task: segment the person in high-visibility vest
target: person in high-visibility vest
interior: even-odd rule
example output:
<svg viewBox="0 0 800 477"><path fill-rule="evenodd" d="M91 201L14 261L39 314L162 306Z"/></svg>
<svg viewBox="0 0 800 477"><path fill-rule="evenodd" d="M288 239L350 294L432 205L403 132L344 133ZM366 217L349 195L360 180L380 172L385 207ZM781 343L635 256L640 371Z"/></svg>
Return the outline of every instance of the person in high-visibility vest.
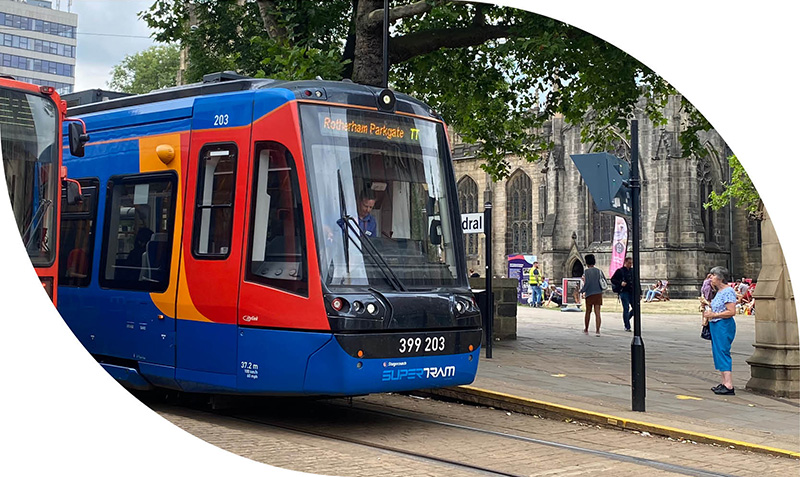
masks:
<svg viewBox="0 0 800 477"><path fill-rule="evenodd" d="M535 261L532 268L529 273L529 283L531 290L531 298L532 296L531 306L536 307L542 307L542 293L541 286L543 278L539 270L539 265L538 261Z"/></svg>

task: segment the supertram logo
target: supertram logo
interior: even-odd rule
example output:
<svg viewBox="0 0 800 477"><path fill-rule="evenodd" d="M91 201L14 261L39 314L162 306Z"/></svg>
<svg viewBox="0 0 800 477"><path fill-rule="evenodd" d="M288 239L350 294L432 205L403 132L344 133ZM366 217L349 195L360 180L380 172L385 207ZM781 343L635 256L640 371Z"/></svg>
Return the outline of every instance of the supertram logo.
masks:
<svg viewBox="0 0 800 477"><path fill-rule="evenodd" d="M431 367L406 369L384 370L382 376L382 381L395 381L402 380L448 378L456 377L456 366L447 366L445 367Z"/></svg>

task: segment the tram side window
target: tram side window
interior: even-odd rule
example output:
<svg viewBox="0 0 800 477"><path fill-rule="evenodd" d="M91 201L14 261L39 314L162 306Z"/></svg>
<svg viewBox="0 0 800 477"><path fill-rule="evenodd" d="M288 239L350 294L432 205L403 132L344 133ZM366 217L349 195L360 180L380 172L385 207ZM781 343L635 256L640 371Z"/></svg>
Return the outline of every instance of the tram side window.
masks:
<svg viewBox="0 0 800 477"><path fill-rule="evenodd" d="M166 290L169 283L176 194L176 175L170 172L112 177L109 182L109 192L106 204L105 224L100 267L100 286L107 288L162 292Z"/></svg>
<svg viewBox="0 0 800 477"><path fill-rule="evenodd" d="M237 149L235 144L218 144L204 146L200 153L199 163L197 194L193 236L193 249L195 256L203 258L224 258L229 255L231 243Z"/></svg>
<svg viewBox="0 0 800 477"><path fill-rule="evenodd" d="M273 141L255 144L254 189L251 224L250 251L247 278L270 286L306 296L308 292L306 251L302 208L297 174L292 154L283 146Z"/></svg>
<svg viewBox="0 0 800 477"><path fill-rule="evenodd" d="M83 178L78 180L82 188L81 202L73 205L68 204L66 200L66 188L62 188L61 202L62 219L60 235L59 264L59 284L64 286L81 287L86 287L90 285L97 211L97 196L99 184L99 180L95 178Z"/></svg>

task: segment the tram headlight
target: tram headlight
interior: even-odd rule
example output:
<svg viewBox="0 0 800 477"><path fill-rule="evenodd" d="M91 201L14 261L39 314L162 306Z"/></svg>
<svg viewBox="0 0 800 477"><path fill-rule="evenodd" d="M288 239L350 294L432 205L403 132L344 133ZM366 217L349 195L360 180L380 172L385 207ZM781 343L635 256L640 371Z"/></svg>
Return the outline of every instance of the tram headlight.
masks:
<svg viewBox="0 0 800 477"><path fill-rule="evenodd" d="M378 102L378 108L383 111L394 111L396 103L396 98L393 92L388 89L384 89L379 93Z"/></svg>
<svg viewBox="0 0 800 477"><path fill-rule="evenodd" d="M327 312L331 318L344 319L369 320L384 319L387 308L380 300L373 296L366 294L360 294L340 295L329 295L325 297L325 307Z"/></svg>
<svg viewBox="0 0 800 477"><path fill-rule="evenodd" d="M347 301L343 298L339 297L335 297L331 302L331 306L335 311L339 312L347 309L348 305Z"/></svg>

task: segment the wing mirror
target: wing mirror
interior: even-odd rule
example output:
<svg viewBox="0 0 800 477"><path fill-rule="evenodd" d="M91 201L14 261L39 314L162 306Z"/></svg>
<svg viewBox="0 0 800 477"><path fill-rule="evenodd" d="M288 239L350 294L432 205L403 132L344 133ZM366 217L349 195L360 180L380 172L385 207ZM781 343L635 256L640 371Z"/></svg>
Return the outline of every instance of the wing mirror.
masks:
<svg viewBox="0 0 800 477"><path fill-rule="evenodd" d="M74 120L69 123L68 129L70 153L76 157L84 157L84 146L90 140L89 135L85 133L84 123L81 121Z"/></svg>
<svg viewBox="0 0 800 477"><path fill-rule="evenodd" d="M82 191L80 183L76 180L67 178L67 166L61 166L60 175L62 186L65 188L67 205L75 205L82 202Z"/></svg>

